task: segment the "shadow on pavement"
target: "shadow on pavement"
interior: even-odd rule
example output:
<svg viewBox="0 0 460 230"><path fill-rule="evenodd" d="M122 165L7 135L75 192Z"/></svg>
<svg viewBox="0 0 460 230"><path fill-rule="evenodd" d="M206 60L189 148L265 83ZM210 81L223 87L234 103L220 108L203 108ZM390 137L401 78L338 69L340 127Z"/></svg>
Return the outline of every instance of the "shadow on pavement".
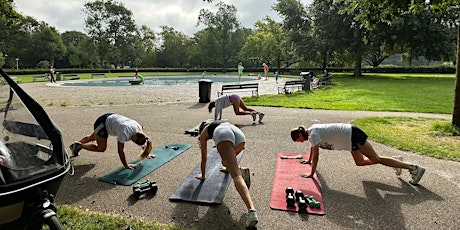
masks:
<svg viewBox="0 0 460 230"><path fill-rule="evenodd" d="M113 188L115 186L108 183L101 183L98 178L92 177L83 177L84 174L94 168L96 164L89 164L85 165L80 165L74 166L75 170L75 175L67 175L60 188L60 193L65 193L65 196L60 196L60 198L64 198L59 202L62 203L71 204L79 201L91 196L93 194Z"/></svg>
<svg viewBox="0 0 460 230"><path fill-rule="evenodd" d="M213 229L226 230L240 229L244 229L245 225L246 217L246 213L243 214L238 222L231 218L230 211L226 204L224 203L220 205L211 205L207 206L207 212L203 216L199 217L200 205L195 204L191 203L177 202L173 202L176 204L173 214L174 222L183 226L187 228L202 229L208 229L212 226Z"/></svg>
<svg viewBox="0 0 460 230"><path fill-rule="evenodd" d="M318 175L322 188L323 200L325 201L326 217L341 227L355 229L361 228L372 229L402 229L406 228L405 224L404 215L401 208L401 204L407 204L414 205L431 200L442 201L441 197L421 186L413 186L401 179L401 186L397 187L371 181L363 181L363 187L366 197L362 197L334 190L327 186L326 180L325 182L319 173ZM390 224L388 220L392 221Z"/></svg>

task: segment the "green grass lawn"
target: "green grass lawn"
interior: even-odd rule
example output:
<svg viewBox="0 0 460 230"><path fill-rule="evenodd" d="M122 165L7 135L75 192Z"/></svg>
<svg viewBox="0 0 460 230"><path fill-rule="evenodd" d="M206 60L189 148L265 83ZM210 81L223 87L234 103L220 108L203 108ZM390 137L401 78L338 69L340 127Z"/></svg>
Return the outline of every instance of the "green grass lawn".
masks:
<svg viewBox="0 0 460 230"><path fill-rule="evenodd" d="M262 106L318 109L345 110L380 111L414 112L450 114L453 110L453 104L455 79L455 75L435 75L377 74L366 74L361 78L351 77L349 73L333 73L333 85L319 88L308 92L302 91L298 91L292 94L270 95L262 95L258 97L246 98L245 101L246 105Z"/></svg>

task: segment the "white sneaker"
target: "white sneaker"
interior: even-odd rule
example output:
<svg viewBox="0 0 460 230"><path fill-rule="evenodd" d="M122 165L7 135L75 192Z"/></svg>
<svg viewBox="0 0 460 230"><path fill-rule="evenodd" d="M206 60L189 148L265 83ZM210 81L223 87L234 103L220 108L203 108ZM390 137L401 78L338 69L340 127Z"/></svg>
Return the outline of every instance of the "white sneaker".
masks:
<svg viewBox="0 0 460 230"><path fill-rule="evenodd" d="M394 168L395 172L396 175L399 176L402 174L402 169L400 168ZM402 156L398 156L400 155L396 156L392 156L392 158L396 160L403 161L403 160Z"/></svg>
<svg viewBox="0 0 460 230"><path fill-rule="evenodd" d="M261 123L264 116L264 113L259 113L259 123Z"/></svg>
<svg viewBox="0 0 460 230"><path fill-rule="evenodd" d="M253 123L255 123L257 114L254 112L252 112L251 115L253 119Z"/></svg>
<svg viewBox="0 0 460 230"><path fill-rule="evenodd" d="M417 165L414 165L415 169L411 171L410 170L411 178L409 181L410 183L414 185L418 184L418 183L422 177L425 171L426 170L422 167Z"/></svg>
<svg viewBox="0 0 460 230"><path fill-rule="evenodd" d="M249 189L251 184L250 175L250 169L246 167L240 167L240 168L242 175L243 178L248 189Z"/></svg>
<svg viewBox="0 0 460 230"><path fill-rule="evenodd" d="M247 228L255 228L255 226L256 226L258 222L258 218L257 211L255 210L250 210L248 213L248 217L246 223Z"/></svg>
<svg viewBox="0 0 460 230"><path fill-rule="evenodd" d="M77 141L76 141L69 146L69 147L72 153L71 158L79 156L79 153L82 148L81 145L81 143Z"/></svg>

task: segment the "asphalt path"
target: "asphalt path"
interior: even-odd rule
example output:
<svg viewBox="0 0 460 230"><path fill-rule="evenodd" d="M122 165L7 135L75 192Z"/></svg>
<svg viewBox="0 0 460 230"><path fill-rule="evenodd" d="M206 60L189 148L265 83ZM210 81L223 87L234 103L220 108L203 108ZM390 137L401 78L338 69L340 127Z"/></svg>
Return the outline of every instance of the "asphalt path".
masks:
<svg viewBox="0 0 460 230"><path fill-rule="evenodd" d="M460 163L442 160L402 151L373 142L373 146L380 155L388 156L401 155L405 160L422 165L427 169L418 187L408 183L409 173L405 172L398 178L392 168L379 165L361 167L355 166L350 153L343 151L321 151L317 173L321 184L326 215L320 216L283 211L271 210L269 206L277 152L308 153L309 145L305 143L295 143L290 140L290 130L301 125L308 126L315 123L349 122L357 118L376 116L424 116L450 118L444 115L408 113L319 110L254 107L266 114L263 124L252 125L251 116L235 116L230 108L224 110L224 117L242 129L247 138L246 151L241 162L241 166L249 167L252 175L250 192L259 214L259 229L459 229L460 197ZM117 214L127 217L140 217L147 221L157 221L163 223L173 223L187 228L206 229L244 229L247 209L232 183L221 205L209 206L186 203L170 202L168 198L193 169L200 163L200 155L196 137L185 135L184 131L211 117L206 108L207 104L195 102L163 103L143 105L134 105L46 107L46 110L60 128L67 145L91 132L94 120L100 115L107 112L121 113L134 119L145 125L145 133L153 139L155 148L169 142L188 143L194 147L145 177L158 183L158 193L153 197L148 197L138 200L133 197L131 187L116 185L98 181L98 178L121 166L116 149L116 138L110 137L106 153L94 153L83 150L80 156L73 159L74 175L67 175L63 181L56 202L61 205L67 204L87 210ZM140 151L139 147L132 143L126 145L127 161L135 160Z"/></svg>

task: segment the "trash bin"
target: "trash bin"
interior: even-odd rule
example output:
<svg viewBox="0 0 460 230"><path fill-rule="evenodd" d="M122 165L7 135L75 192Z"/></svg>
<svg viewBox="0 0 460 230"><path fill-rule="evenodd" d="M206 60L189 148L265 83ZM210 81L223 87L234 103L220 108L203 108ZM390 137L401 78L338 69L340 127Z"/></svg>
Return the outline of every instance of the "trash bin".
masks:
<svg viewBox="0 0 460 230"><path fill-rule="evenodd" d="M202 79L198 81L199 85L199 102L202 103L206 103L210 102L211 88L212 82L213 84L212 80L206 79Z"/></svg>
<svg viewBox="0 0 460 230"><path fill-rule="evenodd" d="M310 85L310 83L312 79L311 75L313 74L310 72L301 72L300 75L301 75L301 79L305 81L305 83L303 87L301 88L306 91L310 91L311 90Z"/></svg>
<svg viewBox="0 0 460 230"><path fill-rule="evenodd" d="M54 80L59 81L61 80L61 72L56 72L56 79Z"/></svg>

